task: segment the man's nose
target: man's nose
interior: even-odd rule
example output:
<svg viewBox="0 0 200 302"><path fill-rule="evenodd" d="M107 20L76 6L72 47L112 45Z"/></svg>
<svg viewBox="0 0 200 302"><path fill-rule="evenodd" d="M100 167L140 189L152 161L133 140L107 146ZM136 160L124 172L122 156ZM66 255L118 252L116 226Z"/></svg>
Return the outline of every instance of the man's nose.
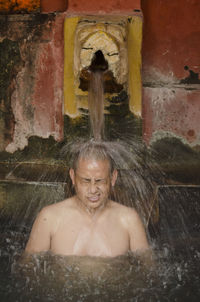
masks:
<svg viewBox="0 0 200 302"><path fill-rule="evenodd" d="M97 189L98 191L97 184L95 182L91 181L89 188L89 192L94 194L95 192L96 194Z"/></svg>

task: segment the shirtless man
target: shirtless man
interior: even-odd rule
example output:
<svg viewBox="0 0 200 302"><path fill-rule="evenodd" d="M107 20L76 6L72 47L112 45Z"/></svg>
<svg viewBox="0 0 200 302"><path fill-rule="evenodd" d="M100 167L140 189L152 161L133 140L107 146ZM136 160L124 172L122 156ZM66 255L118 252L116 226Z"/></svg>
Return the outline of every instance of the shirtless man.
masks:
<svg viewBox="0 0 200 302"><path fill-rule="evenodd" d="M132 208L124 206L109 199L111 186L114 186L117 178L117 170L113 168L112 161L107 152L105 147L101 143L93 142L89 142L84 145L75 157L73 166L70 170L70 176L75 189L76 195L71 198L43 208L35 220L25 251L28 254L49 251L55 254L66 255L113 257L124 254L128 251L141 252L148 250L149 248L144 228L140 218L136 211Z"/></svg>

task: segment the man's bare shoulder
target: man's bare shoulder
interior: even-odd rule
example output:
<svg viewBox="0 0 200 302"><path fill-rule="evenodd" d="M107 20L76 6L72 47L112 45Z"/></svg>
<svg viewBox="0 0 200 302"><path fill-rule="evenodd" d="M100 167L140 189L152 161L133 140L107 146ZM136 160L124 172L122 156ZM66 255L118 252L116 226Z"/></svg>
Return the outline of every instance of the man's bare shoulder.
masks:
<svg viewBox="0 0 200 302"><path fill-rule="evenodd" d="M74 206L74 204L73 197L66 199L62 201L43 207L41 211L40 210L40 215L51 217L51 216L56 216L60 213L61 213L65 210L69 210L71 207L71 210Z"/></svg>
<svg viewBox="0 0 200 302"><path fill-rule="evenodd" d="M120 212L120 214L125 215L132 216L130 217L136 216L138 215L136 210L134 208L126 206L114 201L111 201L111 209L115 211Z"/></svg>
<svg viewBox="0 0 200 302"><path fill-rule="evenodd" d="M114 215L118 217L118 221L120 221L121 225L126 229L129 235L130 241L130 250L135 252L136 251L143 251L149 249L149 245L147 239L145 230L143 222L139 215L137 211L133 208L118 204L114 203L112 205L116 210L112 212L118 212L119 215Z"/></svg>
<svg viewBox="0 0 200 302"><path fill-rule="evenodd" d="M123 222L127 224L131 223L131 224L135 222L136 223L140 222L141 220L141 219L138 213L135 208L129 207L121 204L117 202L112 201L111 204L111 208L113 211L113 213L117 214Z"/></svg>

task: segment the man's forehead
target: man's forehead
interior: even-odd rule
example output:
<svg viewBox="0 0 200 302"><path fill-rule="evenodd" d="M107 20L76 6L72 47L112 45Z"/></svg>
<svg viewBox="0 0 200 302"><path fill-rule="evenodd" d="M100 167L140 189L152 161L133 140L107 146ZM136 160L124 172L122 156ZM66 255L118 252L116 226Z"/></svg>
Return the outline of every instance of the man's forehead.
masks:
<svg viewBox="0 0 200 302"><path fill-rule="evenodd" d="M80 158L77 163L77 170L80 170L81 168L94 169L106 169L106 168L110 169L110 163L108 159L104 159L88 158Z"/></svg>

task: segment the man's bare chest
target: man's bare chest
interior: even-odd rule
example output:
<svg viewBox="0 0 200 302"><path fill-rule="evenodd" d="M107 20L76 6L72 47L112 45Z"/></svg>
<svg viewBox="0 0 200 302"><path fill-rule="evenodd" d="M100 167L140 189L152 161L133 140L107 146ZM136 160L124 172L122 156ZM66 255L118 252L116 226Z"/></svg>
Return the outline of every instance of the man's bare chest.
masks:
<svg viewBox="0 0 200 302"><path fill-rule="evenodd" d="M114 256L125 253L129 248L129 237L126 231L118 221L114 219L101 219L97 220L89 221L82 219L76 220L78 219L74 219L67 223L63 223L59 226L57 230L53 236L51 242L51 248L53 252L62 254L67 255L80 255L103 256Z"/></svg>

